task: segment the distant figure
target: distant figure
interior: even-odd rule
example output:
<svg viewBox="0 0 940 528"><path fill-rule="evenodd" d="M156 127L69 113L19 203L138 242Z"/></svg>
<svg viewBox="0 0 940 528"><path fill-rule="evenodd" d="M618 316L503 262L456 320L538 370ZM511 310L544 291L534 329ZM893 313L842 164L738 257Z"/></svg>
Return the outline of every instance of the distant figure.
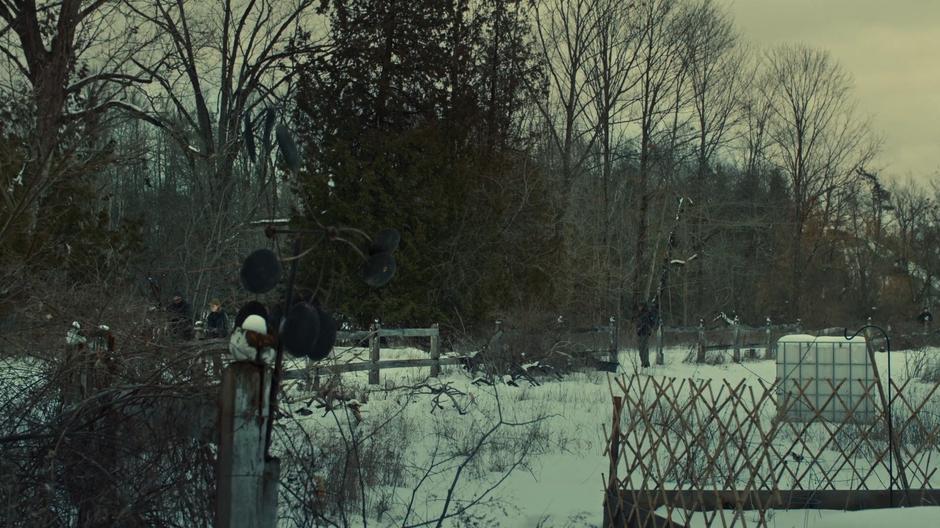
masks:
<svg viewBox="0 0 940 528"><path fill-rule="evenodd" d="M648 303L642 303L639 308L636 319L636 330L638 338L638 350L642 368L650 367L649 354L649 339L656 325L657 319L657 315L655 307L650 307Z"/></svg>
<svg viewBox="0 0 940 528"><path fill-rule="evenodd" d="M169 315L170 327L171 334L179 339L186 340L191 340L193 337L192 312L190 306L183 298L180 292L175 293L172 302L165 308Z"/></svg>
<svg viewBox="0 0 940 528"><path fill-rule="evenodd" d="M928 307L924 307L922 311L918 317L918 321L922 323L925 327L930 325L933 318L931 313Z"/></svg>
<svg viewBox="0 0 940 528"><path fill-rule="evenodd" d="M228 336L228 323L226 314L221 309L221 301L215 297L209 303L210 312L206 319L206 338L223 338Z"/></svg>

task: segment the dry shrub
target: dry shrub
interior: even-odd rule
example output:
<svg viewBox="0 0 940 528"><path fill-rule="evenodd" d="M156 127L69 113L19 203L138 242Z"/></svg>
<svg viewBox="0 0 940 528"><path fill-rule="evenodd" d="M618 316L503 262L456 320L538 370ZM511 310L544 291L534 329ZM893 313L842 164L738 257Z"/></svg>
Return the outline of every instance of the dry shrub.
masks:
<svg viewBox="0 0 940 528"><path fill-rule="evenodd" d="M486 347L480 353L483 370L492 375L500 375L514 372L522 365L537 362L552 368L547 372L562 374L586 368L596 368L597 350L606 351L609 346L609 335L604 327L576 326L564 318L560 322L557 316L534 310L518 310L500 324L500 331L490 336Z"/></svg>
<svg viewBox="0 0 940 528"><path fill-rule="evenodd" d="M202 367L195 367L197 355L165 337L163 312L153 310L124 284L101 283L82 287L69 286L51 276L37 281L15 305L15 331L6 333L4 347L6 384L0 396L0 526L211 526L213 513L215 446L211 441L217 390L206 381ZM84 347L66 350L65 335L72 321L79 321L86 333L104 323L112 328L115 349Z"/></svg>
<svg viewBox="0 0 940 528"><path fill-rule="evenodd" d="M917 348L904 351L905 357L905 367L907 377L917 379L926 383L940 383L940 350L923 346Z"/></svg>
<svg viewBox="0 0 940 528"><path fill-rule="evenodd" d="M715 365L721 365L730 361L731 355L729 351L725 350L706 350L704 363L700 364ZM698 347L692 345L683 360L683 363L690 364L695 364L700 363L697 361Z"/></svg>

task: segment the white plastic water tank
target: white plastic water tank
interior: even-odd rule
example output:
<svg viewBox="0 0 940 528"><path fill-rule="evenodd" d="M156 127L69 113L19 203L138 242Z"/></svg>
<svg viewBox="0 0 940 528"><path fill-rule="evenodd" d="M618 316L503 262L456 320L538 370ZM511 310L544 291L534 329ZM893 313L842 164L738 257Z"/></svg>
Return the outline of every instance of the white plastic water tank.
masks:
<svg viewBox="0 0 940 528"><path fill-rule="evenodd" d="M864 337L858 336L850 340L836 336L815 336L800 334L781 337L777 343L777 360L778 406L787 410L786 414L789 419L800 421L813 420L819 410L819 417L826 420L839 422L847 420L868 421L873 417L875 397L873 368L868 353Z"/></svg>

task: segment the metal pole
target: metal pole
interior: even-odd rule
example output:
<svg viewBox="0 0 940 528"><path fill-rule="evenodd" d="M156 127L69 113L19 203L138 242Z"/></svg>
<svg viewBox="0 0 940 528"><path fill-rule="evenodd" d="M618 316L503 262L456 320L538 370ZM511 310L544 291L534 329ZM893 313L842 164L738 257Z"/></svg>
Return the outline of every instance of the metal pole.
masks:
<svg viewBox="0 0 940 528"><path fill-rule="evenodd" d="M888 465L889 473L889 502L894 508L894 488L895 480L893 468L893 459L897 458L899 465L899 476L904 490L905 504L907 500L907 496L909 489L909 483L904 470L897 440L894 435L892 414L891 385L892 378L891 371L890 337L884 329L874 324L870 324L872 318L868 317L869 324L849 336L846 329L843 336L849 341L864 331L870 337L870 329L878 330L884 337L886 342L888 385L888 389L885 391L878 372L873 347L869 338L866 342L866 346L872 365L876 383L886 415L889 441Z"/></svg>
<svg viewBox="0 0 940 528"><path fill-rule="evenodd" d="M270 454L270 450L274 419L277 415L277 393L279 389L281 378L283 359L283 347L279 339L277 347L274 370L271 381L270 394L269 393L270 405L269 417L265 437L265 460L271 459ZM291 265L291 269L288 281L283 313L282 317L286 318L291 307L292 301L293 289L301 247L301 240L299 237L294 241L293 254L293 259Z"/></svg>

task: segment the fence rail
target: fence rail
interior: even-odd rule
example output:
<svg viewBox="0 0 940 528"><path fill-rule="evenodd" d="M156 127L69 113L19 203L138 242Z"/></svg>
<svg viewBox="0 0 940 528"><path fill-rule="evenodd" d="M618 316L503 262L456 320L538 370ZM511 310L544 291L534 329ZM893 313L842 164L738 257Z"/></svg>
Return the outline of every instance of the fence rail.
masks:
<svg viewBox="0 0 940 528"><path fill-rule="evenodd" d="M656 329L655 344L657 351L657 363L662 364L664 347L682 345L694 347L696 363L706 362L708 351L727 351L731 353L733 361L738 362L744 359L776 359L775 350L776 340L783 335L795 333L799 334L804 333L821 336L841 336L847 331L852 334L855 328L873 324L872 318L849 328L841 327L822 328L815 330L805 330L801 321L788 324L772 324L769 318L764 326L749 326L736 318L709 325L702 320L698 326L661 326ZM903 326L888 330L893 348L918 348L926 345L940 346L940 331L932 331L928 325L918 324ZM870 335L866 338L878 349L883 349L886 345L884 338L879 335ZM762 358L758 358L760 349L764 351Z"/></svg>
<svg viewBox="0 0 940 528"><path fill-rule="evenodd" d="M368 331L345 331L337 332L337 342L351 342L363 345L367 340L370 353L370 361L335 364L324 364L308 361L306 369L300 370L290 370L285 372L285 379L309 379L314 387L318 387L323 374L331 375L346 372L369 371L368 384L373 385L379 384L381 369L430 367L430 377L439 376L441 367L460 363L461 357L440 358L440 331L437 323L427 328L383 328L377 320ZM389 337L411 338L418 337L429 338L429 359L407 359L381 360L381 339Z"/></svg>
<svg viewBox="0 0 940 528"><path fill-rule="evenodd" d="M375 369L415 368L458 365L466 359L462 357L446 357L438 359L420 359L386 360L379 361L375 363L368 361L329 365L320 365L313 367L314 375L318 377L324 374L335 374L348 372L371 371ZM294 369L285 371L283 380L304 379L310 376L308 369Z"/></svg>

